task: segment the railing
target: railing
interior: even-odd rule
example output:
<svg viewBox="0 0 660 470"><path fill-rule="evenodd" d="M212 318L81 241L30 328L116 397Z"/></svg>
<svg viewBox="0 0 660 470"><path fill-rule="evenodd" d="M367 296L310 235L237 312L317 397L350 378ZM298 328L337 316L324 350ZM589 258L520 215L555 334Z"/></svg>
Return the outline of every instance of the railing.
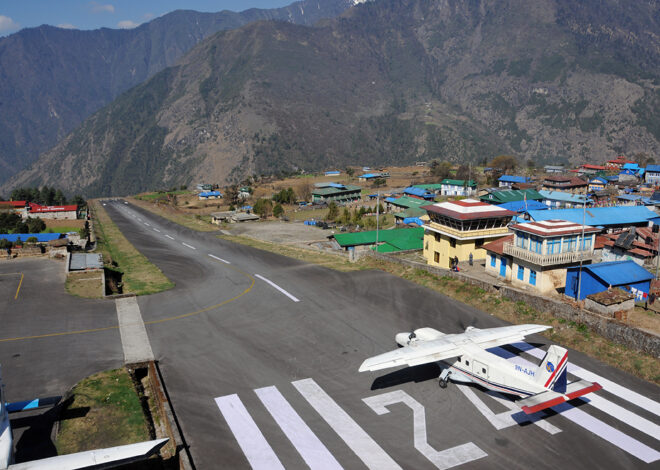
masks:
<svg viewBox="0 0 660 470"><path fill-rule="evenodd" d="M459 239L468 237L473 238L486 237L490 237L498 235L505 235L510 233L507 226L490 228L475 230L468 230L462 231L443 225L432 223L424 226L433 231L441 232Z"/></svg>
<svg viewBox="0 0 660 470"><path fill-rule="evenodd" d="M592 259L594 253L590 250L574 251L550 254L540 254L514 245L510 242L504 244L503 249L504 253L540 266L545 266L572 263Z"/></svg>

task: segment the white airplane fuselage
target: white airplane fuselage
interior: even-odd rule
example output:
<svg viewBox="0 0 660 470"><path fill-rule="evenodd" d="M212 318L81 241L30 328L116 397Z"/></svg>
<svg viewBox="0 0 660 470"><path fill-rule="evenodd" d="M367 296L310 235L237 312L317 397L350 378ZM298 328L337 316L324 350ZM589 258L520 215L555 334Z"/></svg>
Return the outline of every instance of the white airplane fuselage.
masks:
<svg viewBox="0 0 660 470"><path fill-rule="evenodd" d="M473 347L465 345L466 353L452 360L439 361L440 367L449 368L450 372L449 378L454 381L463 382L472 382L494 391L524 397L539 393L548 389L534 382L537 370L518 365L478 347Z"/></svg>

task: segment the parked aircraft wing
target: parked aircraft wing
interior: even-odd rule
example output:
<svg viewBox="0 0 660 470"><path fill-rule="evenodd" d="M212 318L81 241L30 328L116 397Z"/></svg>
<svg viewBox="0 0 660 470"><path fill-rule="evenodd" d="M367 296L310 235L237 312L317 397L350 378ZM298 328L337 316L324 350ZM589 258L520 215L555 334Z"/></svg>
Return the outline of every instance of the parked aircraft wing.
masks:
<svg viewBox="0 0 660 470"><path fill-rule="evenodd" d="M10 470L66 470L91 468L96 469L103 469L110 468L129 463L140 461L148 458L156 452L167 443L168 439L166 438L109 448L89 451L59 456L11 465L7 468Z"/></svg>
<svg viewBox="0 0 660 470"><path fill-rule="evenodd" d="M444 337L436 340L426 341L417 341L408 346L372 357L365 360L359 368L359 372L368 371L374 371L403 365L412 366L419 365L442 360L463 354L464 351L459 347L449 340Z"/></svg>
<svg viewBox="0 0 660 470"><path fill-rule="evenodd" d="M469 338L471 341L485 349L517 342L532 334L547 330L552 328L551 326L532 324L525 324L521 325L515 325L485 329L474 329L467 331L461 335L451 335L457 337L464 335L465 338Z"/></svg>

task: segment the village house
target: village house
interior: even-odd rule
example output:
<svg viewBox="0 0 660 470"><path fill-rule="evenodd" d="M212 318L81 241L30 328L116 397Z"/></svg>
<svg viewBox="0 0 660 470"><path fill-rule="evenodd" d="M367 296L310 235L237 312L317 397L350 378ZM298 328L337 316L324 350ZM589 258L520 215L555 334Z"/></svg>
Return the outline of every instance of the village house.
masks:
<svg viewBox="0 0 660 470"><path fill-rule="evenodd" d="M441 183L441 195L446 196L471 196L475 194L477 189L477 185L475 181L471 180L445 179Z"/></svg>
<svg viewBox="0 0 660 470"><path fill-rule="evenodd" d="M515 213L495 206L472 199L456 200L424 206L430 220L425 226L423 254L428 264L445 268L451 267L451 261L456 257L460 261L468 261L471 254L473 259L483 259L486 253L483 249L484 243L508 235L508 225Z"/></svg>
<svg viewBox="0 0 660 470"><path fill-rule="evenodd" d="M645 182L656 186L660 185L660 165L648 165L646 168L645 177Z"/></svg>
<svg viewBox="0 0 660 470"><path fill-rule="evenodd" d="M590 180L588 186L588 192L600 191L604 190L608 183L608 182L609 181L602 177L595 177Z"/></svg>
<svg viewBox="0 0 660 470"><path fill-rule="evenodd" d="M574 194L561 191L554 191L542 190L538 192L541 194L543 203L550 208L554 209L558 209L578 207L581 207L586 203L589 207L594 201L586 196L587 195Z"/></svg>
<svg viewBox="0 0 660 470"><path fill-rule="evenodd" d="M510 175L503 175L498 179L499 187L504 188L511 188L514 183L528 183L532 180L530 177Z"/></svg>
<svg viewBox="0 0 660 470"><path fill-rule="evenodd" d="M494 204L501 204L516 201L532 201L534 200L539 201L543 199L542 195L538 191L531 189L526 189L522 190L504 190L490 191L478 198L483 202Z"/></svg>
<svg viewBox="0 0 660 470"><path fill-rule="evenodd" d="M505 241L486 244L484 248L488 254L485 267L487 273L503 278L516 286L530 288L542 294L552 293L565 286L566 270L580 262L591 263L593 256L595 234L601 230L596 227L585 226L563 220L551 219L541 222L527 222L520 224L514 224L509 228L514 232Z"/></svg>
<svg viewBox="0 0 660 470"><path fill-rule="evenodd" d="M314 188L312 191L312 203L326 203L333 202L341 204L361 199L361 187L355 185L327 182L329 183L316 183Z"/></svg>
<svg viewBox="0 0 660 470"><path fill-rule="evenodd" d="M615 159L611 160L608 160L607 165L608 169L611 169L620 170L623 166L624 165L628 163L635 163L632 161L627 159L623 156L620 156Z"/></svg>
<svg viewBox="0 0 660 470"><path fill-rule="evenodd" d="M546 190L555 191L559 190L560 191L570 192L576 194L584 194L587 190L588 183L582 179L571 176L563 175L561 176L546 176L542 184L542 189Z"/></svg>

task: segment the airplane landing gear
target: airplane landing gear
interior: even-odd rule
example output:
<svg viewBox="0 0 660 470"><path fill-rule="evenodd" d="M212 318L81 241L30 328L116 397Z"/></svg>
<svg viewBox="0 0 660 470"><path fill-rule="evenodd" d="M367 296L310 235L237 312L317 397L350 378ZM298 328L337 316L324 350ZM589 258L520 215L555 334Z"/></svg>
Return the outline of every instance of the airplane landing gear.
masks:
<svg viewBox="0 0 660 470"><path fill-rule="evenodd" d="M448 378L450 374L451 373L449 369L444 369L441 374L439 378L439 387L443 389L447 387L448 382Z"/></svg>

